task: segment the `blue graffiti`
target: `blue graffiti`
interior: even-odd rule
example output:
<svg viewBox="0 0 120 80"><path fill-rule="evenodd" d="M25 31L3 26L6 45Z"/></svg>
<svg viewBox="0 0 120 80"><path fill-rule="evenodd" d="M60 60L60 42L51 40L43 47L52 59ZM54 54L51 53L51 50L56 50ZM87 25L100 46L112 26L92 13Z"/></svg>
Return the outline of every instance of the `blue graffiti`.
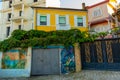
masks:
<svg viewBox="0 0 120 80"><path fill-rule="evenodd" d="M67 49L65 48L62 49L61 54L61 71L63 74L73 72L75 71L75 64L74 55L74 51L72 46L68 47Z"/></svg>

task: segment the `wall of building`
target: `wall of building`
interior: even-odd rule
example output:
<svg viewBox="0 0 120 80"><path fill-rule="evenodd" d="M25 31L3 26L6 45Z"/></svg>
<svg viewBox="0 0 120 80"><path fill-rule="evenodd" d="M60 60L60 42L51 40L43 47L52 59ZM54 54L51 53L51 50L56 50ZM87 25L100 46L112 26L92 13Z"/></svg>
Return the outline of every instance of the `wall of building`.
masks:
<svg viewBox="0 0 120 80"><path fill-rule="evenodd" d="M89 9L88 10L88 16L89 22L93 22L97 20L105 18L109 16L108 13L107 3L105 3L91 8ZM94 12L96 9L100 9L102 14L100 16L94 17Z"/></svg>
<svg viewBox="0 0 120 80"><path fill-rule="evenodd" d="M47 7L52 6L56 7L60 7L60 0L55 0L53 3L53 0L38 0L38 2L34 2L33 0L22 0L21 2L25 4L26 5L28 6L26 7L24 7L24 16L23 17L27 19L23 21L23 28L24 30L28 30L33 29L33 24L34 26L33 21L33 11L31 7L32 6L39 6L44 7L42 6ZM0 35L0 41L5 39L6 37L7 39L6 35L6 31L8 26L10 26L11 30L10 32L11 34L13 30L18 29L18 25L21 25L22 22L21 21L17 22L13 21L11 25L11 22L8 23L7 21L8 17L8 13L12 13L12 8L13 7L9 8L9 1L6 1L2 3L2 11L5 11L1 13L2 17L0 20L1 21L2 21L0 24L1 25L0 30L2 33ZM13 10L14 18L20 17L19 16L19 11L22 10L22 6L20 9L17 5L16 8L15 6ZM20 5L20 0L12 0L13 3L11 4L13 5L17 4L18 6L18 2ZM11 26L12 25L14 26Z"/></svg>
<svg viewBox="0 0 120 80"><path fill-rule="evenodd" d="M104 31L110 31L111 29L110 25L106 22L98 24L92 26L91 29L92 30L94 30L96 32L104 32L102 31L106 32Z"/></svg>
<svg viewBox="0 0 120 80"><path fill-rule="evenodd" d="M72 30L72 28L74 28L81 29L79 30L86 31L88 26L88 22L87 11L80 11L70 10L66 10L52 9L42 9L36 8L38 9L33 9L37 11L35 11L36 13L35 12L36 15L34 16L35 20L34 18L34 25L35 23L34 27L35 29L40 30L48 31L52 31L56 30L56 26L58 25L56 18L56 15L68 16L67 21L65 21L69 23L68 24ZM37 18L36 18L37 14L42 14L45 15L49 14L50 16L50 21L49 25L45 26L41 25L42 26L37 26ZM86 26L80 26L82 27L75 26L74 16L83 16L81 17L85 16L86 18L85 19L87 20L83 20L83 21Z"/></svg>

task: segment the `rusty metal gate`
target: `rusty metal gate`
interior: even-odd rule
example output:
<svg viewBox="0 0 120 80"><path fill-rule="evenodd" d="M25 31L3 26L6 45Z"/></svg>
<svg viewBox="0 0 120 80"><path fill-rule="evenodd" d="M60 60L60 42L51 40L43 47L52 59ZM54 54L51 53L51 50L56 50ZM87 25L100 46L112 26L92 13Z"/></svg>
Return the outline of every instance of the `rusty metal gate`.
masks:
<svg viewBox="0 0 120 80"><path fill-rule="evenodd" d="M31 71L31 75L40 75L55 74L60 74L61 69L60 66L60 58L59 54L60 56L59 49L41 49L37 48L39 49L35 48L33 49L32 58L32 64Z"/></svg>
<svg viewBox="0 0 120 80"><path fill-rule="evenodd" d="M88 42L80 44L81 46L80 45L81 49L82 63L82 68L85 69L92 69L96 70L94 69L101 70L120 70L120 39L118 38L114 39L110 39L102 40L97 40L93 42Z"/></svg>

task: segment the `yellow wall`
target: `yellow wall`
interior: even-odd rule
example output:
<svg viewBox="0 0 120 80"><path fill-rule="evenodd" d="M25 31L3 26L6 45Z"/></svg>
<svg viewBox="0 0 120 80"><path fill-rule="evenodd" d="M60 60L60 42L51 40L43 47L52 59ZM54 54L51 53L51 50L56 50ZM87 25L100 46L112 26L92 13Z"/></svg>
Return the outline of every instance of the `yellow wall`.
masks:
<svg viewBox="0 0 120 80"><path fill-rule="evenodd" d="M34 14L35 12L34 19L34 29L39 30L49 31L53 31L56 30L56 14L61 15L69 15L69 25L71 26L71 30L73 28L77 28L81 30L81 31L85 31L88 30L88 24L88 20L87 11L82 11L68 10L53 9L48 9L34 8ZM37 26L36 17L37 19L37 13L44 14L42 15L50 14L50 26L44 26L40 25L42 26ZM75 15L78 16L86 16L86 24L87 26L81 27L75 27L74 21L74 17Z"/></svg>

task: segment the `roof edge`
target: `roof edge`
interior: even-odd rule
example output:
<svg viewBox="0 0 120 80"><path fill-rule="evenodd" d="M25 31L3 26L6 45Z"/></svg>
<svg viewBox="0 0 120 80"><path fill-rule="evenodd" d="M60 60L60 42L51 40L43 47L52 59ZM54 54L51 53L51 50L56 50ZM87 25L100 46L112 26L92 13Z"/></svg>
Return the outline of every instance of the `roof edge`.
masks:
<svg viewBox="0 0 120 80"><path fill-rule="evenodd" d="M109 0L106 0L101 2L91 5L92 6L88 6L85 8L89 9L102 4L109 2Z"/></svg>
<svg viewBox="0 0 120 80"><path fill-rule="evenodd" d="M69 10L82 11L88 11L85 9L80 9L68 8L64 8L52 7L41 7L31 6L31 8L35 8L46 9L54 9L65 10Z"/></svg>

